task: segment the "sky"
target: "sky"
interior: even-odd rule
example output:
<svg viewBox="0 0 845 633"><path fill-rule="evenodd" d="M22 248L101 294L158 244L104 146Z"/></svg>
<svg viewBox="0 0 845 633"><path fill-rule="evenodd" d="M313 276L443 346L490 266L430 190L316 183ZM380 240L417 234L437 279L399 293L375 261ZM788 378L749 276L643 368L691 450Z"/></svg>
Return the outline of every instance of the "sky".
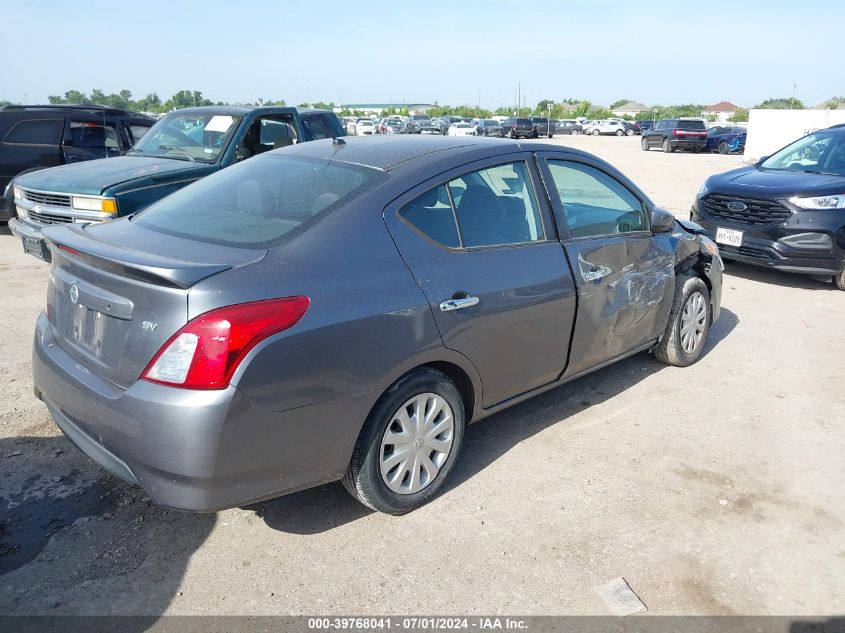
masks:
<svg viewBox="0 0 845 633"><path fill-rule="evenodd" d="M477 105L493 109L514 104L519 83L526 104L544 99L580 98L605 106L623 97L648 104L715 103L725 99L746 108L770 97L791 97L793 93L808 106L845 93L841 27L845 20L845 2L824 0L709 0L702 2L603 0L403 0L358 2L263 0L242 1L146 0L134 4L91 0L0 0L0 23L5 24L0 69L0 100L35 103L74 88L86 92L99 87L107 94L128 88L136 99L154 91L164 100L180 89L199 90L212 101L251 102L259 98L303 102L368 103L387 102Z"/></svg>

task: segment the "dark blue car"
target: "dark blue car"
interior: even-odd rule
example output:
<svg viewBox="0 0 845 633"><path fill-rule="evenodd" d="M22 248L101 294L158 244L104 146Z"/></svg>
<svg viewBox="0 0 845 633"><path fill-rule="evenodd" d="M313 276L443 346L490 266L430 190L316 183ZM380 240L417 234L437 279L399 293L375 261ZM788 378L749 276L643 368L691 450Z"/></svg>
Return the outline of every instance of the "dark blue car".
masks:
<svg viewBox="0 0 845 633"><path fill-rule="evenodd" d="M716 126L709 129L707 133L707 142L706 147L707 151L715 152L716 151L721 154L736 153L743 153L745 147L747 132L744 128L732 126Z"/></svg>

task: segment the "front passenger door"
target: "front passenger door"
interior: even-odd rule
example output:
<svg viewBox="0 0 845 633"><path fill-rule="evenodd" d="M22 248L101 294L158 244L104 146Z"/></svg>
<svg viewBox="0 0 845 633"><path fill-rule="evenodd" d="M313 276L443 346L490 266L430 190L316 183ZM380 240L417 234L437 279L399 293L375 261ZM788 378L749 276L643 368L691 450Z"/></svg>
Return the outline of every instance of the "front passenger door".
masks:
<svg viewBox="0 0 845 633"><path fill-rule="evenodd" d="M666 234L651 234L648 205L624 183L597 163L591 164L587 159L544 154L544 170L561 232L561 239L574 274L579 300L569 364L565 375L576 375L619 357L658 338L665 328L674 293L674 251Z"/></svg>

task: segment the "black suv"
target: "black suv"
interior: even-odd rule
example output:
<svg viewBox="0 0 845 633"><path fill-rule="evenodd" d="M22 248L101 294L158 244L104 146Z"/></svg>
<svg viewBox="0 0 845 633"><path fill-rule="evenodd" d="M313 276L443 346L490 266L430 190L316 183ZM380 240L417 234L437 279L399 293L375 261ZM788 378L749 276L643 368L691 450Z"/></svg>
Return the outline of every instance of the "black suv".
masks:
<svg viewBox="0 0 845 633"><path fill-rule="evenodd" d="M33 105L29 106L7 106L0 108L0 191L4 195L0 201L0 221L8 220L15 214L10 187L11 182L17 175L36 170L71 163L121 155L143 136L157 120L151 117L130 111L94 105Z"/></svg>
<svg viewBox="0 0 845 633"><path fill-rule="evenodd" d="M511 138L536 138L537 134L536 127L531 118L518 118L512 117L505 120L502 124L502 129L501 136Z"/></svg>
<svg viewBox="0 0 845 633"><path fill-rule="evenodd" d="M699 191L691 212L691 219L704 227L708 235L717 242L724 258L795 273L831 276L840 290L845 290L845 123L809 134L755 164L709 177Z"/></svg>
<svg viewBox="0 0 845 633"><path fill-rule="evenodd" d="M539 136L544 136L549 138L553 138L554 132L554 126L550 126L550 120L545 117L532 117L531 121L535 129L535 138Z"/></svg>
<svg viewBox="0 0 845 633"><path fill-rule="evenodd" d="M679 119L667 119L658 121L653 128L643 131L641 142L641 147L644 152L653 147L662 148L664 152L670 153L678 149L688 150L699 152L706 148L707 140L707 131L703 119L681 118Z"/></svg>

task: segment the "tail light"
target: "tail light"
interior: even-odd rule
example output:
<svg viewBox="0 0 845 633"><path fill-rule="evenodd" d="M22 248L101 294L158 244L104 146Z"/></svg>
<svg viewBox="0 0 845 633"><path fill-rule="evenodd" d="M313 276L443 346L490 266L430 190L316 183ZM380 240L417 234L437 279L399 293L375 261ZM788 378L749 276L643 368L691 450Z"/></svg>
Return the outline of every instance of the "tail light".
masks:
<svg viewBox="0 0 845 633"><path fill-rule="evenodd" d="M517 129L517 124L515 123L513 124L512 125L512 129Z"/></svg>
<svg viewBox="0 0 845 633"><path fill-rule="evenodd" d="M679 130L675 129L674 131L673 129L673 135L677 136L679 134Z"/></svg>
<svg viewBox="0 0 845 633"><path fill-rule="evenodd" d="M234 372L248 353L263 340L272 335L290 328L300 321L310 306L310 299L305 295L233 305L213 310L194 318L168 340L151 361L140 377L151 382L177 387L195 389L222 389L228 386Z"/></svg>

